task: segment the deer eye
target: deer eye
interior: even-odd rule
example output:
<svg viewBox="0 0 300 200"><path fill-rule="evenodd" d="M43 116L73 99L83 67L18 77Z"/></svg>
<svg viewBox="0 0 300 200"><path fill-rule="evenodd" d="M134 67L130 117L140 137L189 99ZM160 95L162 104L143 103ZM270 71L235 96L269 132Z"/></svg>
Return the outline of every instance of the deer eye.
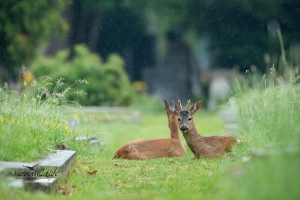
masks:
<svg viewBox="0 0 300 200"><path fill-rule="evenodd" d="M178 118L178 121L180 121L180 118Z"/></svg>
<svg viewBox="0 0 300 200"><path fill-rule="evenodd" d="M193 119L191 118L187 119L190 121Z"/></svg>

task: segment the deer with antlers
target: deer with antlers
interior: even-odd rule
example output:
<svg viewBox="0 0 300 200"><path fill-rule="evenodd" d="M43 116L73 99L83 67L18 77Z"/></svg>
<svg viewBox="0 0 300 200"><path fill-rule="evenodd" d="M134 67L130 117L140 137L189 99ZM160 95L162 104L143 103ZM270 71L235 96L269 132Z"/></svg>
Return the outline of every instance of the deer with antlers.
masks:
<svg viewBox="0 0 300 200"><path fill-rule="evenodd" d="M170 109L168 104L166 100L164 100L165 110L168 117L168 123L170 130L171 138L167 139L161 139L139 140L131 141L119 149L115 154L113 158L133 159L136 160L145 160L150 158L173 157L180 157L186 155L186 151L180 139L180 135L178 129L178 117L177 112Z"/></svg>
<svg viewBox="0 0 300 200"><path fill-rule="evenodd" d="M185 110L183 110L180 100L179 99L177 104L173 99L172 102L175 106L175 110L178 112L178 116L179 128L183 135L190 149L194 154L195 158L206 157L212 158L215 157L219 157L224 156L227 152L231 152L233 145L237 144L237 140L231 136L207 136L209 137L202 136L197 132L193 118L194 114L200 109L201 103L201 99L198 99L196 103L189 108L190 100L187 101L187 105Z"/></svg>

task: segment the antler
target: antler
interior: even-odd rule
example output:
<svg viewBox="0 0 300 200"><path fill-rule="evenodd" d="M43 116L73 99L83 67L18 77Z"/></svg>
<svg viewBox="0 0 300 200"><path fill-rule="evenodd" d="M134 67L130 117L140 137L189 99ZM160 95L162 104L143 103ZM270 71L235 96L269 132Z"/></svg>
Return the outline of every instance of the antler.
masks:
<svg viewBox="0 0 300 200"><path fill-rule="evenodd" d="M173 99L171 100L173 104L174 105L176 110L179 111L183 110L182 109L181 103L179 99L177 104Z"/></svg>
<svg viewBox="0 0 300 200"><path fill-rule="evenodd" d="M188 110L190 101L190 100L191 99L187 100L186 110Z"/></svg>
<svg viewBox="0 0 300 200"><path fill-rule="evenodd" d="M181 111L182 109L182 107L180 99L178 99L178 106L179 104Z"/></svg>

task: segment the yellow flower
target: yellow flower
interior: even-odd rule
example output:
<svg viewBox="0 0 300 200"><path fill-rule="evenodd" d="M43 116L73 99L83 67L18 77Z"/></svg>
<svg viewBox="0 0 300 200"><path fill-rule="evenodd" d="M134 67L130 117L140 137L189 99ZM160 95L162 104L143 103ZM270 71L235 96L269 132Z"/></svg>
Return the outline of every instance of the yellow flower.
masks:
<svg viewBox="0 0 300 200"><path fill-rule="evenodd" d="M23 78L24 82L27 83L31 83L34 79L34 77L30 71L26 71L25 73L24 71Z"/></svg>
<svg viewBox="0 0 300 200"><path fill-rule="evenodd" d="M146 86L145 82L141 81L134 81L132 84L135 89L136 90L140 92L145 92L146 88Z"/></svg>
<svg viewBox="0 0 300 200"><path fill-rule="evenodd" d="M68 125L64 124L63 127L66 131L67 130L69 129L68 126Z"/></svg>

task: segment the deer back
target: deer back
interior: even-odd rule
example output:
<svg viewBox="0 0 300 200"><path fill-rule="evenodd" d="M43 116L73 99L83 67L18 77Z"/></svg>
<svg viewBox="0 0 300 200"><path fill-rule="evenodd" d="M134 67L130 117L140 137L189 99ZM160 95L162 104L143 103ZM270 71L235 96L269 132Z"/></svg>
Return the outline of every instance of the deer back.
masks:
<svg viewBox="0 0 300 200"><path fill-rule="evenodd" d="M134 141L130 142L122 147L115 153L114 158L135 159L140 159L142 160L151 158L172 157L177 157L184 156L186 155L186 151L182 144L180 140L171 138L172 139L158 139L146 140Z"/></svg>

